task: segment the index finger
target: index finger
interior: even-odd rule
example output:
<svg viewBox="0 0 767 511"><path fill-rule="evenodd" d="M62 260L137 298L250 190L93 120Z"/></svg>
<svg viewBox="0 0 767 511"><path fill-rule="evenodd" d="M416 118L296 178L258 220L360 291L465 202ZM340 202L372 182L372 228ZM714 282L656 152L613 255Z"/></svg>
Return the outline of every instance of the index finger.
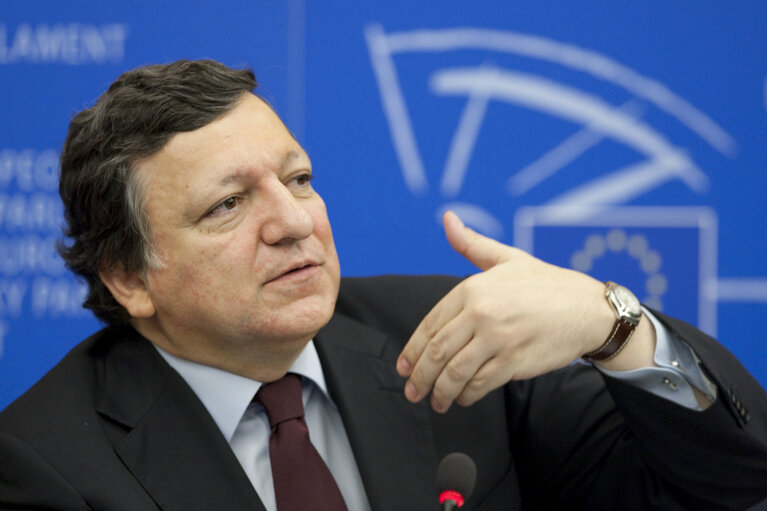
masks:
<svg viewBox="0 0 767 511"><path fill-rule="evenodd" d="M403 377L409 377L416 363L420 358L427 345L444 326L461 312L463 308L463 302L461 289L462 285L460 284L444 296L429 312L422 320L403 349L397 361L396 368L399 375Z"/></svg>

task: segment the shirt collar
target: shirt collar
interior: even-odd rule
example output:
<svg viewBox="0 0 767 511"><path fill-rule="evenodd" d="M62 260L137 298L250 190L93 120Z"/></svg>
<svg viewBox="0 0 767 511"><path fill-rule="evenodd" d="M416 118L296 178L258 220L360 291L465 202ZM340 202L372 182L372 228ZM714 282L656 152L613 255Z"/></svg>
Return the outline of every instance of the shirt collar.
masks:
<svg viewBox="0 0 767 511"><path fill-rule="evenodd" d="M155 345L156 349L169 365L178 372L204 405L229 443L243 415L262 383L257 381L219 369L180 358L167 352ZM289 370L313 381L329 399L326 384L319 357L314 344L311 339Z"/></svg>

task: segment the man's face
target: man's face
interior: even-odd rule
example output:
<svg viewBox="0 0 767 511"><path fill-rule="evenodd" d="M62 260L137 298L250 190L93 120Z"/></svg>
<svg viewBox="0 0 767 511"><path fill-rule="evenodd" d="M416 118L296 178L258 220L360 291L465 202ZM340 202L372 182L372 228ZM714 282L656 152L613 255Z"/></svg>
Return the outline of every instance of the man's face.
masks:
<svg viewBox="0 0 767 511"><path fill-rule="evenodd" d="M136 167L147 197L146 208L156 250L165 263L161 269L149 270L144 281L156 314L138 321L139 330L162 347L185 357L210 362L208 352L249 349L256 345L268 351L306 342L331 318L339 286L339 265L324 202L310 185L311 169L309 158L269 106L252 94L246 94L240 103L225 116L197 130L177 134L158 152Z"/></svg>

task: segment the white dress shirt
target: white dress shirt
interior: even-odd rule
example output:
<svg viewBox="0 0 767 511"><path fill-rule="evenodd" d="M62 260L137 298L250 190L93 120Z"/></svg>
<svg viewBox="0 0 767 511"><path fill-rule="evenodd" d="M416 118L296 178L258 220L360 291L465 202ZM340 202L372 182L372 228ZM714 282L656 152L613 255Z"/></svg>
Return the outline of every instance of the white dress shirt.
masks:
<svg viewBox="0 0 767 511"><path fill-rule="evenodd" d="M262 406L251 402L262 383L238 375L176 357L156 347L165 360L179 373L205 406L227 440L262 501L267 511L276 511L276 505L269 453L269 437L271 432L267 416ZM356 511L370 511L370 507L342 420L336 406L328 394L323 371L314 343L310 341L289 371L301 375L305 416L311 441L332 473L349 509ZM701 410L692 391L691 383L714 401L716 396L716 387L702 372L696 355L683 341L672 336L654 316L645 310L645 315L653 322L657 338L654 358L659 367L625 371L600 370L607 375L624 380L649 392L691 409Z"/></svg>
<svg viewBox="0 0 767 511"><path fill-rule="evenodd" d="M157 348L166 361L182 376L205 406L227 440L258 494L267 511L277 511L269 453L269 438L271 431L267 416L261 404L251 402L262 383L221 370L182 359ZM314 343L310 341L289 371L301 375L303 404L311 441L331 472L341 492L349 510L370 511L370 507L360 475L339 413L327 391L324 375Z"/></svg>

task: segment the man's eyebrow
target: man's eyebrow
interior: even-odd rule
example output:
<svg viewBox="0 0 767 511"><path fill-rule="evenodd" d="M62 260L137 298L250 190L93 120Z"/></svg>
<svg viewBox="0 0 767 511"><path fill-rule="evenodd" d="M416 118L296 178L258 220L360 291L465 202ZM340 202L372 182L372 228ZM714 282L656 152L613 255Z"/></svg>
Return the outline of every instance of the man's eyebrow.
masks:
<svg viewBox="0 0 767 511"><path fill-rule="evenodd" d="M282 170L286 169L290 164L290 163L304 155L308 161L309 158L307 153L302 149L295 149L289 151L285 156L280 164L279 169Z"/></svg>
<svg viewBox="0 0 767 511"><path fill-rule="evenodd" d="M244 181L251 178L245 170L238 170L223 177L215 182L216 185L223 186L233 183ZM278 171L284 170L294 161L298 159L302 156L304 156L308 159L308 154L303 150L290 150L285 154L278 167Z"/></svg>

